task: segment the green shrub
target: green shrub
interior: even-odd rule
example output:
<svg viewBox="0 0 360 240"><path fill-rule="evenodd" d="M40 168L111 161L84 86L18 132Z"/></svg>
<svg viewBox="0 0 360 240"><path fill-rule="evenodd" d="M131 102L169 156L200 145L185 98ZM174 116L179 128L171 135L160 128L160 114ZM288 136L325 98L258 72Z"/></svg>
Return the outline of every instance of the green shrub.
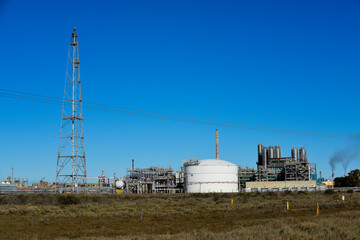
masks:
<svg viewBox="0 0 360 240"><path fill-rule="evenodd" d="M335 192L333 189L329 189L325 190L324 194L328 195L332 195L336 193Z"/></svg>
<svg viewBox="0 0 360 240"><path fill-rule="evenodd" d="M301 195L308 195L308 192L306 191L298 191L298 194Z"/></svg>
<svg viewBox="0 0 360 240"><path fill-rule="evenodd" d="M57 196L57 200L58 204L63 205L73 205L78 204L80 203L80 199L76 196L71 194L66 194L68 195L59 195Z"/></svg>

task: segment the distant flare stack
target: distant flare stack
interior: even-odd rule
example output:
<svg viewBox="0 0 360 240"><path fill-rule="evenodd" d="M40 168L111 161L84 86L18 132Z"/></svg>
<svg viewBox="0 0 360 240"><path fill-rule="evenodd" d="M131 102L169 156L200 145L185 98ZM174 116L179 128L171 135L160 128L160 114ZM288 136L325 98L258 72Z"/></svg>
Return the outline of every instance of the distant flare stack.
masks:
<svg viewBox="0 0 360 240"><path fill-rule="evenodd" d="M216 129L216 159L219 160L219 140L218 129Z"/></svg>

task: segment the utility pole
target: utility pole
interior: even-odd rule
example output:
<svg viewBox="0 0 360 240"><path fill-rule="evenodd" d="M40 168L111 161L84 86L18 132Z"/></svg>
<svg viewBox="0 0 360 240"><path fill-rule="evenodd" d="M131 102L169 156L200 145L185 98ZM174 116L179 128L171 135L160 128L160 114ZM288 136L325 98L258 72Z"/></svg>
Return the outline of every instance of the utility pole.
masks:
<svg viewBox="0 0 360 240"><path fill-rule="evenodd" d="M57 163L56 178L55 183L60 185L66 188L66 184L71 184L72 192L78 192L78 186L86 186L87 180L86 164L84 144L83 119L82 106L81 87L79 51L75 27L72 32L70 47L69 46L68 64L66 72L64 94L61 123Z"/></svg>

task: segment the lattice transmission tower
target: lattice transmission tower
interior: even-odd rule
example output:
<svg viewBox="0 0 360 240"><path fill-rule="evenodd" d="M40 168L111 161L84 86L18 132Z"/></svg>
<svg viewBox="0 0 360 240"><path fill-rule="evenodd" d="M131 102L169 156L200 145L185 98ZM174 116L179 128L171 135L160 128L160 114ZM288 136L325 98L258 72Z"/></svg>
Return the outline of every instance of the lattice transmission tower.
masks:
<svg viewBox="0 0 360 240"><path fill-rule="evenodd" d="M82 107L80 70L79 51L76 32L74 28L69 49L67 69L66 71L64 95L62 113L58 154L56 176L56 184L60 185L65 187L71 183L73 193L80 186L85 186L87 182L86 162L84 144L83 118Z"/></svg>

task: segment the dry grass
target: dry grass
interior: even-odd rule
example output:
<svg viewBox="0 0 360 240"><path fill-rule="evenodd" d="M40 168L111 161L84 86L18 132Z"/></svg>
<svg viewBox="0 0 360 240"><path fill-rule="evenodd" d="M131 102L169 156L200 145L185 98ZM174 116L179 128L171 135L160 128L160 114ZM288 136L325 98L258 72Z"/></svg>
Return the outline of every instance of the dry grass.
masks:
<svg viewBox="0 0 360 240"><path fill-rule="evenodd" d="M336 192L292 192L288 193L250 193L228 194L170 194L148 195L34 195L16 195L0 196L0 239L73 239L73 238L94 240L133 239L264 239L360 239L360 221L358 217L360 212L360 193L345 193L346 203L341 203L341 194ZM316 203L320 204L320 216L316 216ZM290 203L290 211L285 211L286 201ZM32 213L34 226L30 226ZM234 198L234 205L230 204L231 198ZM141 208L143 217L141 221Z"/></svg>

